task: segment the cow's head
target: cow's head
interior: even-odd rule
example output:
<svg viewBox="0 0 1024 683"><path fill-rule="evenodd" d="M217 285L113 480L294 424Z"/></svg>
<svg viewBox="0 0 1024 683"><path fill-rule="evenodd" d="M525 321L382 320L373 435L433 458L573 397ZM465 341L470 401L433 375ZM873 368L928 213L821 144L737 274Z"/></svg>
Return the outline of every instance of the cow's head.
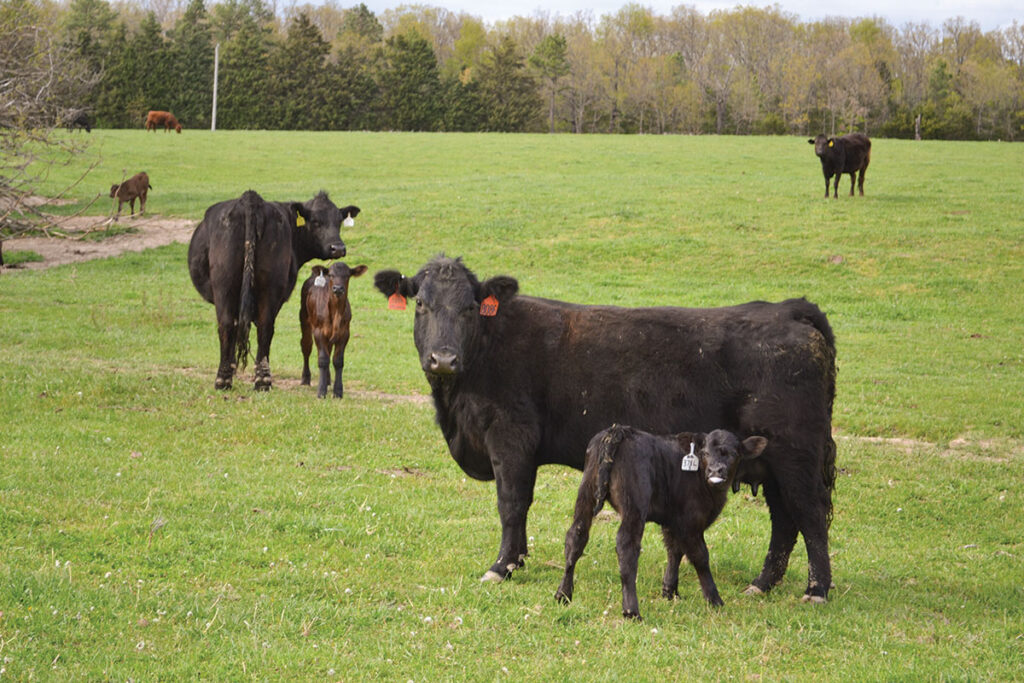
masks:
<svg viewBox="0 0 1024 683"><path fill-rule="evenodd" d="M808 143L814 145L816 155L822 157L828 154L829 150L834 147L835 142L833 138L829 138L822 134L818 134L815 138L808 140Z"/></svg>
<svg viewBox="0 0 1024 683"><path fill-rule="evenodd" d="M112 198L115 197L117 192L120 187L120 184L114 184L111 186L110 195L108 195Z"/></svg>
<svg viewBox="0 0 1024 683"><path fill-rule="evenodd" d="M499 276L482 282L458 259L452 259L441 255L429 262L411 279L396 271L380 271L375 276L375 286L386 296L398 295L415 299L416 314L414 326L414 340L420 355L421 366L430 381L455 377L472 363L481 343L485 326L502 315L502 309L518 292L518 282L511 277Z"/></svg>
<svg viewBox="0 0 1024 683"><path fill-rule="evenodd" d="M340 209L334 205L325 192L321 191L318 195L304 203L292 202L292 208L297 214L296 228L304 235L302 241L310 252L310 258L331 259L343 257L346 253L346 247L340 236L340 224L348 217L357 214L360 209L351 206Z"/></svg>
<svg viewBox="0 0 1024 683"><path fill-rule="evenodd" d="M705 435L702 445L697 438L698 454L707 483L713 487L725 487L729 485L736 473L737 467L741 461L753 459L761 455L767 444L767 439L760 436L752 436L741 441L734 433L724 430L715 430Z"/></svg>
<svg viewBox="0 0 1024 683"><path fill-rule="evenodd" d="M344 262L338 261L331 264L324 274L334 295L340 297L347 297L348 285L351 277L357 277L363 275L369 268L365 265L361 265L351 268ZM316 274L316 267L314 267L314 274Z"/></svg>

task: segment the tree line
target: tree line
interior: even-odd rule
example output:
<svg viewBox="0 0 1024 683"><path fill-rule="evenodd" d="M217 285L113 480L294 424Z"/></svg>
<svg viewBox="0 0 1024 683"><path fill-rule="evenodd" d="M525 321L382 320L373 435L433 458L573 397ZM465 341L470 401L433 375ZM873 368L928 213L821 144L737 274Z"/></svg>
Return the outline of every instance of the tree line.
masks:
<svg viewBox="0 0 1024 683"><path fill-rule="evenodd" d="M598 18L586 12L567 17L538 14L488 25L474 16L417 4L375 14L365 6L295 5L278 14L263 0L225 0L208 6L201 0L177 6L155 0L129 0L114 7L106 0L73 0L48 12L64 47L96 81L79 104L89 110L99 127L139 128L148 109L172 110L187 129L211 127L215 46L219 46L217 128L232 129L471 131L606 133L808 134L860 131L883 136L955 139L1019 139L1024 133L1024 24L988 32L964 18L949 19L939 27L917 22L897 28L876 17L803 22L777 7L742 7L703 14L683 4L664 16L635 3Z"/></svg>

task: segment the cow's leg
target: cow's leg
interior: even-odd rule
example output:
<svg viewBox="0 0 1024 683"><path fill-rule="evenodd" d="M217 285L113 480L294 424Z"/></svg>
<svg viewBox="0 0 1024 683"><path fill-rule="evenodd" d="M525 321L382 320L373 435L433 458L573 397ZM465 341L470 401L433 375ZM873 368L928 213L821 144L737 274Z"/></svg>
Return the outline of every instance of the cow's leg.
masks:
<svg viewBox="0 0 1024 683"><path fill-rule="evenodd" d="M131 214L130 212L130 217L134 217L135 213L134 208L135 201L135 197L132 197L129 201Z"/></svg>
<svg viewBox="0 0 1024 683"><path fill-rule="evenodd" d="M335 374L333 390L333 396L339 398L343 398L343 382L342 377L344 365L344 343L336 343L333 355L333 365Z"/></svg>
<svg viewBox="0 0 1024 683"><path fill-rule="evenodd" d="M863 188L866 171L866 168L862 168L858 174L858 187L860 196L864 196L864 190Z"/></svg>
<svg viewBox="0 0 1024 683"><path fill-rule="evenodd" d="M216 313L218 328L218 333L220 344L220 362L215 382L215 389L231 389L233 377L235 370L235 349L237 337L237 327L235 316L223 306L216 306Z"/></svg>
<svg viewBox="0 0 1024 683"><path fill-rule="evenodd" d="M594 514L593 488L585 477L580 487L575 506L573 521L566 534L565 541L565 567L563 577L555 595L556 600L565 604L572 600L574 584L574 569L588 542Z"/></svg>
<svg viewBox="0 0 1024 683"><path fill-rule="evenodd" d="M856 172L850 172L851 180L850 195L852 198L855 194L854 192L856 177Z"/></svg>
<svg viewBox="0 0 1024 683"><path fill-rule="evenodd" d="M318 342L318 357L319 379L318 390L317 394L318 398L324 398L327 392L327 388L330 381L330 356L327 342L322 340Z"/></svg>
<svg viewBox="0 0 1024 683"><path fill-rule="evenodd" d="M764 492L770 515L772 528L769 548L760 575L743 591L748 594L759 594L766 593L782 579L788 565L789 558L796 541L798 531L796 523L781 494L779 484L771 477L763 482Z"/></svg>
<svg viewBox="0 0 1024 683"><path fill-rule="evenodd" d="M825 181L825 199L829 198L830 187L830 183L831 177L827 173L823 172L824 177Z"/></svg>
<svg viewBox="0 0 1024 683"><path fill-rule="evenodd" d="M144 214L145 210L146 196L145 192L139 196L140 206L140 216Z"/></svg>
<svg viewBox="0 0 1024 683"><path fill-rule="evenodd" d="M622 612L624 617L638 620L642 620L639 610L638 599L636 591L636 580L639 557L644 529L644 517L637 514L631 514L628 509L621 510L622 520L617 534L616 543L622 589Z"/></svg>
<svg viewBox="0 0 1024 683"><path fill-rule="evenodd" d="M837 172L834 177L832 191L833 195L833 199L838 197L838 187L842 174L841 172Z"/></svg>
<svg viewBox="0 0 1024 683"><path fill-rule="evenodd" d="M502 537L497 560L483 576L480 581L501 581L509 577L514 570L523 565L528 551L526 532L527 514L533 499L533 490L536 478L536 466L531 458L532 449L509 452L506 444L503 455L491 457L497 489L498 508L502 529ZM494 436L491 430L485 440L491 453L496 453L494 444L506 443L503 439L517 439L521 442L526 435L514 430L504 431L505 437Z"/></svg>
<svg viewBox="0 0 1024 683"><path fill-rule="evenodd" d="M664 542L667 553L667 563L663 578L662 593L664 598L672 599L678 596L678 588L679 568L682 558L685 553L684 547L681 541L669 527L663 527L662 530Z"/></svg>
<svg viewBox="0 0 1024 683"><path fill-rule="evenodd" d="M709 563L709 554L702 532L695 532L690 533L686 545L686 555L695 569L700 583L702 592L707 602L713 606L720 606L724 604L719 594L711 573Z"/></svg>
<svg viewBox="0 0 1024 683"><path fill-rule="evenodd" d="M274 333L274 325L276 317L282 302L275 304L269 301L270 297L264 294L258 305L256 322L257 330L257 349L254 390L259 391L268 391L272 386L272 380L269 362L269 352Z"/></svg>

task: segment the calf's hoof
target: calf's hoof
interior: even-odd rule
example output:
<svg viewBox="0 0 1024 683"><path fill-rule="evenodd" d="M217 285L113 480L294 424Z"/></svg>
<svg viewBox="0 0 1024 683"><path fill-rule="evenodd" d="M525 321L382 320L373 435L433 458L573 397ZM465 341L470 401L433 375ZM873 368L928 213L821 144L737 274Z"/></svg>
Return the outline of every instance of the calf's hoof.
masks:
<svg viewBox="0 0 1024 683"><path fill-rule="evenodd" d="M764 595L766 592L763 590L752 584L749 584L742 592L746 595Z"/></svg>
<svg viewBox="0 0 1024 683"><path fill-rule="evenodd" d="M823 604L827 603L827 598L823 596L818 595L804 594L801 599L802 602L812 604Z"/></svg>
<svg viewBox="0 0 1024 683"><path fill-rule="evenodd" d="M562 589L556 590L555 597L556 601L562 604L570 604L572 600L571 594L566 594Z"/></svg>
<svg viewBox="0 0 1024 683"><path fill-rule="evenodd" d="M642 616L637 612L623 610L623 617L639 623L643 621Z"/></svg>
<svg viewBox="0 0 1024 683"><path fill-rule="evenodd" d="M489 570L481 577L480 582L483 583L500 583L504 581L506 577L492 570Z"/></svg>

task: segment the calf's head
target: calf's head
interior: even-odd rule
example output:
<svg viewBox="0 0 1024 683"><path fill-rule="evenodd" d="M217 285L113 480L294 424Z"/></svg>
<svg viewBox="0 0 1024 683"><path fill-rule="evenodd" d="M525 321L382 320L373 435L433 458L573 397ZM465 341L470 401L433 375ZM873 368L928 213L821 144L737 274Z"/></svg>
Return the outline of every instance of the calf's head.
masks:
<svg viewBox="0 0 1024 683"><path fill-rule="evenodd" d="M343 262L338 261L332 264L322 273L326 278L333 294L339 298L347 296L348 286L351 277L357 277L363 275L368 268L366 265L361 265L351 268ZM315 266L313 275L317 274Z"/></svg>
<svg viewBox="0 0 1024 683"><path fill-rule="evenodd" d="M343 257L346 253L346 247L340 236L340 224L359 213L359 209L351 205L340 209L335 206L326 193L321 191L316 197L304 203L293 203L292 208L297 212L299 229L306 231L305 239L315 258L330 259Z"/></svg>
<svg viewBox="0 0 1024 683"><path fill-rule="evenodd" d="M814 145L816 155L822 157L828 154L830 149L834 147L834 138L827 138L824 134L819 134L814 138L808 140L808 143Z"/></svg>
<svg viewBox="0 0 1024 683"><path fill-rule="evenodd" d="M733 432L722 430L714 430L706 435L697 454L703 466L701 470L706 478L707 483L713 487L727 487L732 480L741 461L756 458L761 455L767 444L767 439L755 435L741 441Z"/></svg>
<svg viewBox="0 0 1024 683"><path fill-rule="evenodd" d="M421 366L430 381L456 377L472 363L481 346L486 326L503 315L502 307L516 295L519 283L511 277L498 276L481 283L460 259L451 259L442 255L429 262L411 279L396 271L380 271L375 276L375 286L386 296L414 297L415 303L414 341L420 356Z"/></svg>

